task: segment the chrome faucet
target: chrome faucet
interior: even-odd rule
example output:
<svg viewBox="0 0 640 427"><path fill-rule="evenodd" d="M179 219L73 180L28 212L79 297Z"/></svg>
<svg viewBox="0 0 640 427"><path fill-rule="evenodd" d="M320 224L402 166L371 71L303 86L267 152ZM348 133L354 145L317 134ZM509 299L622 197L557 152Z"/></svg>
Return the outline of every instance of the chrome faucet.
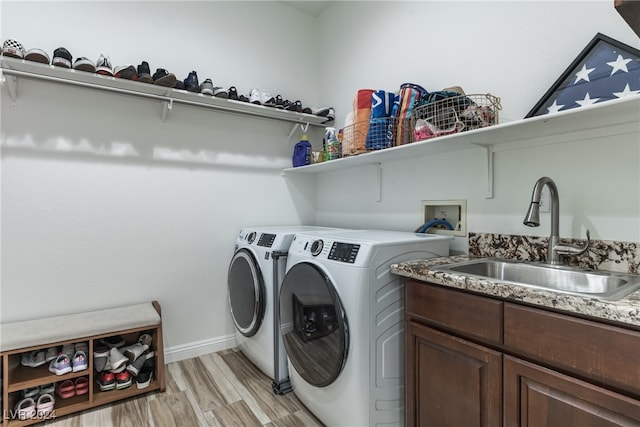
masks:
<svg viewBox="0 0 640 427"><path fill-rule="evenodd" d="M590 230L586 230L587 241L584 247L580 247L569 245L560 245L559 228L559 197L557 188L553 180L548 177L542 177L534 185L530 207L523 222L526 226L535 227L540 225L539 213L541 194L545 185L549 188L551 212L551 234L549 238L547 263L553 265L562 265L562 256L576 256L585 253L590 245Z"/></svg>

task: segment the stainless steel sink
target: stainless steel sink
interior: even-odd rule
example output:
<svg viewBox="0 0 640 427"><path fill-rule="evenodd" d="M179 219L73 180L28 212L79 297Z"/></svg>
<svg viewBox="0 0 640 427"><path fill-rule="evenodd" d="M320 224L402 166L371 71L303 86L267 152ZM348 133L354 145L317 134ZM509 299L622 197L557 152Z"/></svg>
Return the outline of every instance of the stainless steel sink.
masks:
<svg viewBox="0 0 640 427"><path fill-rule="evenodd" d="M435 267L432 270L467 275L487 279L495 279L514 283L525 286L546 289L564 293L580 295L606 300L618 300L640 288L640 275L619 273L576 268L565 266L553 266L546 264L505 260L494 258L483 258Z"/></svg>

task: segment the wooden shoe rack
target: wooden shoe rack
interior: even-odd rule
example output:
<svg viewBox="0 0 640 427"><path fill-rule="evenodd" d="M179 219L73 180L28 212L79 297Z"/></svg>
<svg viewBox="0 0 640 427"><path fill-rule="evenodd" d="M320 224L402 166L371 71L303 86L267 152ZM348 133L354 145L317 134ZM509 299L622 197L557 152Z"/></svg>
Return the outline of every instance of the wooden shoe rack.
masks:
<svg viewBox="0 0 640 427"><path fill-rule="evenodd" d="M48 419L54 419L116 401L139 396L147 393L165 390L165 371L164 367L162 327L160 305L155 301L151 303L45 319L1 325L0 341L2 345L1 358L3 427L13 427L30 425ZM136 343L143 332L152 336L152 342L150 350L154 351L155 366L150 385L143 389L138 389L134 376L132 386L119 390L100 391L97 381L100 375L94 368L94 350L99 346L102 339L121 335L127 345ZM23 398L23 390L68 380L74 381L80 377L87 377L89 385L87 393L63 399L54 394L56 400L53 413L47 417L38 416L25 420L16 419L15 405ZM21 365L22 354L36 350L46 351L51 347L61 347L66 344L74 344L83 342L88 343L88 368L81 371L59 375L49 372L49 362L36 368ZM55 335L53 327L61 322L71 325L64 333L68 338L51 341L42 340L39 344L13 348L17 342L30 340L24 333L39 325L44 326L49 325L50 335L60 338L61 334ZM106 330L113 319L114 330ZM85 321L89 317L93 318L96 322Z"/></svg>

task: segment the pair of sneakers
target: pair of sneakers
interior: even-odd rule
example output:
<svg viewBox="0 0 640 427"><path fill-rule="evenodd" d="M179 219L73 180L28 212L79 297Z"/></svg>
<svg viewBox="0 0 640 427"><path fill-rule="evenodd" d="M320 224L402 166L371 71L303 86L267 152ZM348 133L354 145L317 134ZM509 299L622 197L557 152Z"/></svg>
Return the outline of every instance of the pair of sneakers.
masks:
<svg viewBox="0 0 640 427"><path fill-rule="evenodd" d="M81 350L75 352L71 359L67 354L63 353L59 354L56 358L49 363L49 371L59 376L72 372L79 372L88 368L88 360L85 352Z"/></svg>

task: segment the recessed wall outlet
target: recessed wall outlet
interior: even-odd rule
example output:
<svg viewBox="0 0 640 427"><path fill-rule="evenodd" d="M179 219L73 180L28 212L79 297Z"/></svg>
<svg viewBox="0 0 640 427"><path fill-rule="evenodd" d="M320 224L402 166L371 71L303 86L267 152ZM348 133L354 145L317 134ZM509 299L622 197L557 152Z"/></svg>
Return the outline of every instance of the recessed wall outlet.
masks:
<svg viewBox="0 0 640 427"><path fill-rule="evenodd" d="M550 212L550 197L549 190L547 186L545 186L542 191L541 194L539 206L539 212L543 213L547 213Z"/></svg>
<svg viewBox="0 0 640 427"><path fill-rule="evenodd" d="M451 235L466 237L466 200L423 200L421 205L422 221L422 225L439 219L443 219L453 227L453 230L448 230L445 225L437 224L430 227L426 230L427 233Z"/></svg>

